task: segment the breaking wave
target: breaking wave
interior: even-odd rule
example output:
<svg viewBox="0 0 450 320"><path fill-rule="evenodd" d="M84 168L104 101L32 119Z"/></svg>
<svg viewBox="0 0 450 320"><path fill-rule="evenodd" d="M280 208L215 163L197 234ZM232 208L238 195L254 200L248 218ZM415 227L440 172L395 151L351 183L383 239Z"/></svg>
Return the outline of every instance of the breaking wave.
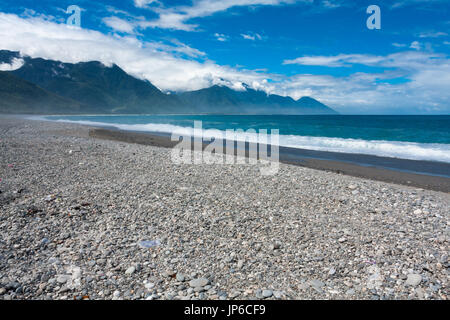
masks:
<svg viewBox="0 0 450 320"><path fill-rule="evenodd" d="M450 163L450 144L427 143L423 143L396 141L372 140L352 139L290 135L280 135L279 140L280 146L321 151L327 151L356 154L362 154L416 160L423 160L436 161ZM60 119L55 121L106 127L114 127L121 130L147 132L168 133L187 136L193 136L193 128L167 124L150 123L146 124L127 124L87 121L62 120ZM225 137L225 131L206 129L202 130L204 136L214 136ZM245 140L246 135L237 133L236 140Z"/></svg>

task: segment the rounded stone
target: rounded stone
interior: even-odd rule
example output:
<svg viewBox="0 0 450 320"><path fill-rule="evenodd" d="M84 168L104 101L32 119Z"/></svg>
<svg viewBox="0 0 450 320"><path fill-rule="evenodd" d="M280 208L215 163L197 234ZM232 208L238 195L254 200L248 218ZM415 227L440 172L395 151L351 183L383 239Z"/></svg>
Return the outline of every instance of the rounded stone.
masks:
<svg viewBox="0 0 450 320"><path fill-rule="evenodd" d="M412 286L416 286L420 284L422 280L422 276L418 274L409 274L407 277L406 282L405 280L405 285Z"/></svg>
<svg viewBox="0 0 450 320"><path fill-rule="evenodd" d="M271 297L273 295L273 291L271 290L263 290L262 292L262 296L265 298Z"/></svg>
<svg viewBox="0 0 450 320"><path fill-rule="evenodd" d="M199 279L194 279L189 282L189 285L194 288L199 287L203 287L209 284L211 282L206 278L197 278Z"/></svg>
<svg viewBox="0 0 450 320"><path fill-rule="evenodd" d="M133 266L131 267L129 267L125 272L125 274L133 274L136 270L137 269Z"/></svg>
<svg viewBox="0 0 450 320"><path fill-rule="evenodd" d="M185 276L182 274L178 273L176 276L176 280L180 282L184 282L185 280Z"/></svg>

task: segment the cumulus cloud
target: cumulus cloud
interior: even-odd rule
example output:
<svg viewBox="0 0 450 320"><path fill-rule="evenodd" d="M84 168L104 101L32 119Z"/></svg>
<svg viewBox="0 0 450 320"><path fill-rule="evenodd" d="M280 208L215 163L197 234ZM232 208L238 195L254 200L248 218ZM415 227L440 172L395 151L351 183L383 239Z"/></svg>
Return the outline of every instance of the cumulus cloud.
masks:
<svg viewBox="0 0 450 320"><path fill-rule="evenodd" d="M324 75L300 75L289 78L285 81L283 90L295 98L302 95L311 95L321 97L323 101L335 106L340 106L345 110L374 110L375 108L384 112L400 110L404 112L423 111L448 113L450 109L447 104L450 99L450 92L444 87L450 87L450 61L447 55L441 54L416 51L405 51L384 56L353 54L344 54L333 56L307 56L284 61L289 64L335 67L350 67L354 64L360 64L368 66L386 68L391 71L383 73L356 73L346 77L336 77ZM391 84L392 79L400 80L400 84Z"/></svg>
<svg viewBox="0 0 450 320"><path fill-rule="evenodd" d="M134 37L114 35L109 36L93 30L78 28L72 28L64 24L60 24L38 18L25 19L13 14L0 13L0 42L3 49L18 51L25 55L50 59L71 63L96 60L108 65L116 64L129 73L139 78L148 80L161 89L179 91L200 89L216 84L225 79L232 85L239 82L243 82L257 85L267 77L263 73L251 71L244 71L226 66L221 66L207 59L201 62L177 56L176 53L182 54L192 57L204 57L205 53L174 40L170 46L159 42L143 42Z"/></svg>

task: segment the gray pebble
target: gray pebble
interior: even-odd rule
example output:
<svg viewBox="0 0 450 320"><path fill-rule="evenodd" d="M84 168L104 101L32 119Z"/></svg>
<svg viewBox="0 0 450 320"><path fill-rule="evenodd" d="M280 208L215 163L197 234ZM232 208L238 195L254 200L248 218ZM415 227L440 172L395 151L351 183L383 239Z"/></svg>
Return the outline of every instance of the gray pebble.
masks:
<svg viewBox="0 0 450 320"><path fill-rule="evenodd" d="M417 286L421 283L422 279L422 276L418 274L408 274L407 278L405 282L405 285L410 286Z"/></svg>
<svg viewBox="0 0 450 320"><path fill-rule="evenodd" d="M262 291L262 296L265 298L271 297L273 295L273 291L271 290L266 290L268 289Z"/></svg>
<svg viewBox="0 0 450 320"><path fill-rule="evenodd" d="M131 267L129 267L125 272L125 274L129 275L133 274L136 270L137 269L133 266Z"/></svg>
<svg viewBox="0 0 450 320"><path fill-rule="evenodd" d="M189 282L189 284L190 286L195 288L196 287L203 287L209 284L211 282L206 278L197 278L199 279L194 279Z"/></svg>
<svg viewBox="0 0 450 320"><path fill-rule="evenodd" d="M185 276L182 274L181 273L177 273L176 278L176 280L180 282L184 282L185 280Z"/></svg>

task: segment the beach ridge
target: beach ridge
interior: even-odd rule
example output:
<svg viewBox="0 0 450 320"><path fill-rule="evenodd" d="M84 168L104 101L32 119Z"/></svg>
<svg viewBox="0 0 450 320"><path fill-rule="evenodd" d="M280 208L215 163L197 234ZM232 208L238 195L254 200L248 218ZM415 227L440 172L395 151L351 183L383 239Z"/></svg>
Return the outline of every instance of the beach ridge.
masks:
<svg viewBox="0 0 450 320"><path fill-rule="evenodd" d="M282 163L276 176L259 175L258 167L250 165L176 165L170 161L170 148L94 138L88 133L92 128L75 124L28 120L1 116L0 121L0 299L165 299L202 299L448 299L448 235L450 195L446 193L361 178Z"/></svg>

